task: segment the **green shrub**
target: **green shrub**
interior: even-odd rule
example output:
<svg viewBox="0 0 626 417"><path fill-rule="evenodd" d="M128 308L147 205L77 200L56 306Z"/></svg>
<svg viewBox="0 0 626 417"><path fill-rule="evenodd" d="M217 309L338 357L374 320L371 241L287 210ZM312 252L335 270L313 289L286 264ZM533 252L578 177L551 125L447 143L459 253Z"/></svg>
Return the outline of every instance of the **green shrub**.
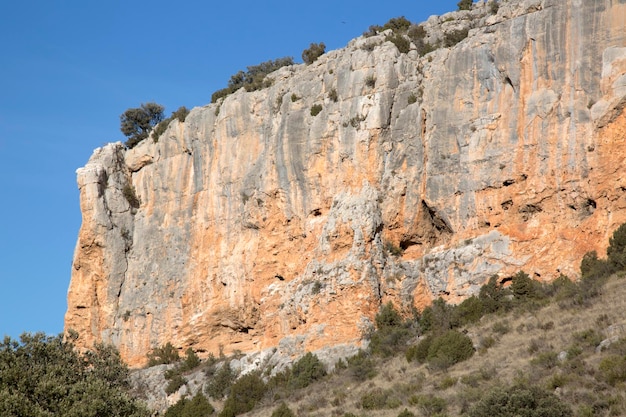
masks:
<svg viewBox="0 0 626 417"><path fill-rule="evenodd" d="M188 114L189 114L189 110L184 106L182 106L174 112L172 114L170 117L163 120L157 124L152 134L153 141L156 143L163 134L166 131L170 124L174 119L178 119L181 123L185 121Z"/></svg>
<svg viewBox="0 0 626 417"><path fill-rule="evenodd" d="M380 311L376 315L375 319L377 330L370 336L370 349L372 353L386 357L392 356L398 352L404 350L407 341L412 335L408 327L410 323L405 323L400 314L396 311L391 302L382 306Z"/></svg>
<svg viewBox="0 0 626 417"><path fill-rule="evenodd" d="M291 409L283 402L282 402L280 406L272 412L271 417L295 417L295 415Z"/></svg>
<svg viewBox="0 0 626 417"><path fill-rule="evenodd" d="M357 354L351 357L347 358L346 363L347 361L348 371L351 377L358 382L362 382L368 379L370 379L376 376L377 372L375 365L375 363L367 352L360 350Z"/></svg>
<svg viewBox="0 0 626 417"><path fill-rule="evenodd" d="M459 10L471 10L473 3L473 1L471 0L461 0L457 3L458 9Z"/></svg>
<svg viewBox="0 0 626 417"><path fill-rule="evenodd" d="M371 88L375 87L376 83L376 77L373 75L368 75L365 79L365 85Z"/></svg>
<svg viewBox="0 0 626 417"><path fill-rule="evenodd" d="M413 104L417 102L417 96L413 93L411 93L407 98L407 104Z"/></svg>
<svg viewBox="0 0 626 417"><path fill-rule="evenodd" d="M399 413L397 417L415 417L415 414L407 410L409 409L405 408L402 412Z"/></svg>
<svg viewBox="0 0 626 417"><path fill-rule="evenodd" d="M502 335L506 334L510 332L510 327L509 323L505 320L506 321L499 321L495 323L492 327L492 331L497 334Z"/></svg>
<svg viewBox="0 0 626 417"><path fill-rule="evenodd" d="M376 410L397 408L400 404L399 400L391 395L390 391L377 388L367 392L361 396L361 400L360 405L365 410Z"/></svg>
<svg viewBox="0 0 626 417"><path fill-rule="evenodd" d="M392 18L387 22L383 25L382 30L390 29L395 33L404 33L408 30L412 23L407 19L403 16L399 16L401 17Z"/></svg>
<svg viewBox="0 0 626 417"><path fill-rule="evenodd" d="M581 272L581 276L583 279L587 278L596 279L604 277L611 274L612 272L608 262L598 258L596 251L590 251L585 254L582 258L580 268Z"/></svg>
<svg viewBox="0 0 626 417"><path fill-rule="evenodd" d="M421 56L427 55L429 53L434 51L439 48L435 46L422 40L421 42L415 43L417 53Z"/></svg>
<svg viewBox="0 0 626 417"><path fill-rule="evenodd" d="M165 392L169 395L170 395L178 391L182 386L186 384L186 379L179 373L176 373L172 374L167 385L165 389Z"/></svg>
<svg viewBox="0 0 626 417"><path fill-rule="evenodd" d="M176 111L172 113L171 118L174 119L178 119L181 123L185 122L187 115L191 112L184 106L180 106Z"/></svg>
<svg viewBox="0 0 626 417"><path fill-rule="evenodd" d="M537 357L531 360L531 364L532 364L545 369L552 369L556 367L558 363L558 354L553 351L540 352Z"/></svg>
<svg viewBox="0 0 626 417"><path fill-rule="evenodd" d="M425 28L421 25L411 25L407 31L407 35L412 42L417 45L416 41L417 42L423 41L427 34Z"/></svg>
<svg viewBox="0 0 626 417"><path fill-rule="evenodd" d="M484 309L483 304L479 298L475 296L468 297L456 307L453 312L453 317L452 324L456 327L478 322L482 317L484 313Z"/></svg>
<svg viewBox="0 0 626 417"><path fill-rule="evenodd" d="M433 395L418 395L417 397L413 398L412 402L419 407L424 415L431 416L435 414L445 412L447 408L447 404L444 399Z"/></svg>
<svg viewBox="0 0 626 417"><path fill-rule="evenodd" d="M614 232L612 236L609 240L609 246L607 249L607 256L608 262L612 270L617 271L622 271L626 269L626 223L618 227Z"/></svg>
<svg viewBox="0 0 626 417"><path fill-rule="evenodd" d="M47 336L42 333L31 334L25 333L20 336L19 342L7 336L0 340L0 416L56 416L60 417L97 416L147 417L151 414L129 394L129 372L115 347L96 344L92 350L83 354L76 350L72 342L77 336L74 332L67 335Z"/></svg>
<svg viewBox="0 0 626 417"><path fill-rule="evenodd" d="M623 382L626 381L626 358L622 355L609 355L601 360L599 367L599 379L603 380L613 387L619 382Z"/></svg>
<svg viewBox="0 0 626 417"><path fill-rule="evenodd" d="M315 104L311 107L310 112L311 116L315 117L316 116L322 111L322 105L318 104Z"/></svg>
<svg viewBox="0 0 626 417"><path fill-rule="evenodd" d="M126 184L125 184L122 190L122 193L129 204L132 208L139 208L140 206L140 201L136 194L136 192L134 186L128 183Z"/></svg>
<svg viewBox="0 0 626 417"><path fill-rule="evenodd" d="M370 25L367 31L363 33L363 36L367 38L368 37L374 36L378 34L379 32L383 30L382 26L378 25Z"/></svg>
<svg viewBox="0 0 626 417"><path fill-rule="evenodd" d="M450 330L440 336L435 337L429 347L428 352L427 362L439 369L445 369L452 365L470 358L475 353L471 339L467 336L455 330Z"/></svg>
<svg viewBox="0 0 626 417"><path fill-rule="evenodd" d="M441 332L446 331L454 326L456 317L455 312L455 307L448 304L441 298L435 299L431 305L424 309L419 320L419 324L423 332L434 330L432 331Z"/></svg>
<svg viewBox="0 0 626 417"><path fill-rule="evenodd" d="M535 299L540 296L540 292L538 288L538 283L530 278L524 271L520 271L513 276L511 282L510 291L515 298L515 299L523 301L530 299Z"/></svg>
<svg viewBox="0 0 626 417"><path fill-rule="evenodd" d="M294 102L295 102L301 98L299 97L294 93L292 93L291 97L291 101Z"/></svg>
<svg viewBox="0 0 626 417"><path fill-rule="evenodd" d="M388 302L387 304L383 305L378 313L376 314L375 318L376 328L381 329L391 327L397 327L403 325L403 320L399 313L394 307L392 302Z"/></svg>
<svg viewBox="0 0 626 417"><path fill-rule="evenodd" d="M479 300L481 301L484 313L492 313L509 309L510 305L507 296L509 294L507 290L502 287L498 282L498 276L492 276L487 283L482 286L479 293Z"/></svg>
<svg viewBox="0 0 626 417"><path fill-rule="evenodd" d="M221 98L228 96L241 88L245 88L246 91L254 91L269 87L273 81L265 78L268 74L285 66L293 65L294 62L292 57L284 57L274 60L270 60L257 65L247 67L247 72L240 71L231 77L226 88L217 91L212 94L211 102L215 103Z"/></svg>
<svg viewBox="0 0 626 417"><path fill-rule="evenodd" d="M338 97L337 90L334 88L330 90L328 95L329 99L333 101L333 102L337 102L338 101Z"/></svg>
<svg viewBox="0 0 626 417"><path fill-rule="evenodd" d="M469 31L468 29L457 29L459 30L454 30L445 34L443 43L444 47L448 48L453 46L457 44L466 38L467 38Z"/></svg>
<svg viewBox="0 0 626 417"><path fill-rule="evenodd" d="M325 53L326 46L323 42L318 44L312 42L307 50L306 48L302 53L302 61L308 65L314 62L318 58Z"/></svg>
<svg viewBox="0 0 626 417"><path fill-rule="evenodd" d="M290 375L289 382L290 386L297 389L305 387L316 381L320 380L327 375L327 374L324 364L320 361L318 357L310 352L309 352L292 365Z"/></svg>
<svg viewBox="0 0 626 417"><path fill-rule="evenodd" d="M487 395L477 404L471 408L468 414L469 417L516 417L520 416L529 417L569 417L573 415L572 411L567 404L563 403L558 397L535 386L528 386L521 384L506 388L497 388L493 390Z"/></svg>
<svg viewBox="0 0 626 417"><path fill-rule="evenodd" d="M151 352L147 355L149 367L164 364L169 364L174 363L179 361L180 359L177 349L168 341L165 345L156 348Z"/></svg>
<svg viewBox="0 0 626 417"><path fill-rule="evenodd" d="M164 416L165 417L206 417L214 413L214 409L205 396L199 392L190 400L184 397L180 399L177 403L168 408Z"/></svg>
<svg viewBox="0 0 626 417"><path fill-rule="evenodd" d="M126 145L128 148L132 148L140 142L148 137L150 130L158 124L163 118L164 107L154 102L142 103L140 107L127 109L120 117L120 129L127 138Z"/></svg>
<svg viewBox="0 0 626 417"><path fill-rule="evenodd" d="M489 9L490 13L494 15L497 14L498 11L500 6L498 0L490 0L489 3Z"/></svg>
<svg viewBox="0 0 626 417"><path fill-rule="evenodd" d="M217 370L215 366L208 368L206 373L209 380L208 384L206 386L205 391L211 398L219 400L228 395L229 391L237 376L230 366L230 362L225 362Z"/></svg>
<svg viewBox="0 0 626 417"><path fill-rule="evenodd" d="M190 346L185 352L185 359L180 367L181 372L186 372L194 369L200 365L201 361L197 355Z"/></svg>
<svg viewBox="0 0 626 417"><path fill-rule="evenodd" d="M446 375L446 376L442 378L439 382L435 384L435 387L440 390L444 390L449 388L453 386L457 383L458 379L455 377L451 377L453 376Z"/></svg>
<svg viewBox="0 0 626 417"><path fill-rule="evenodd" d="M159 139L165 132L169 126L170 122L171 124L171 119L168 118L158 123L152 133L152 137L154 142L157 143Z"/></svg>
<svg viewBox="0 0 626 417"><path fill-rule="evenodd" d="M415 361L419 363L423 363L427 360L430 347L434 339L434 335L430 334L421 338L417 345L413 345L407 349L405 356L408 362Z"/></svg>
<svg viewBox="0 0 626 417"><path fill-rule="evenodd" d="M395 33L387 36L385 40L390 42L394 44L400 53L407 54L410 50L410 42L403 34Z"/></svg>
<svg viewBox="0 0 626 417"><path fill-rule="evenodd" d="M497 340L494 337L490 336L486 336L481 339L481 343L480 345L481 349L488 349L492 347L496 344Z"/></svg>
<svg viewBox="0 0 626 417"><path fill-rule="evenodd" d="M262 399L266 392L267 388L260 376L256 371L242 376L231 386L230 393L225 403L222 412L218 415L221 417L233 417L252 410L256 405Z"/></svg>
<svg viewBox="0 0 626 417"><path fill-rule="evenodd" d="M368 410L377 410L384 409L385 407L388 395L386 392L380 389L369 391L362 395L360 404L363 409Z"/></svg>
<svg viewBox="0 0 626 417"><path fill-rule="evenodd" d="M393 256L401 256L403 253L403 249L391 241L385 241L384 246L383 248L386 254L389 254Z"/></svg>

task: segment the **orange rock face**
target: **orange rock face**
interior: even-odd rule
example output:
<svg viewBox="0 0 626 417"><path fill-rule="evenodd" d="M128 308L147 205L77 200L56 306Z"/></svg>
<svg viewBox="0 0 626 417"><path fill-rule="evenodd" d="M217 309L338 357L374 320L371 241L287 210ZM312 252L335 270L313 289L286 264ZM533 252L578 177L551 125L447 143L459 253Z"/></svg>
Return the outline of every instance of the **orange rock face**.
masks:
<svg viewBox="0 0 626 417"><path fill-rule="evenodd" d="M403 55L383 35L356 39L345 48L325 54L312 64L288 67L270 75L275 82L268 89L250 93L239 91L217 104L194 109L183 124L175 120L156 144L148 139L130 151L115 143L96 150L87 165L77 171L83 219L75 254L65 327L79 332L78 344L85 347L101 341L115 344L131 366L142 366L150 349L170 342L182 349L192 347L202 355L273 350L286 357L343 344L358 346L366 335L381 304L390 301L402 309L421 308L440 295L454 303L474 293L494 273L504 277L521 270L545 282L564 274L576 279L582 254L593 249L603 254L612 231L626 220L626 180L623 175L626 153L626 4L605 0L581 1L521 2L517 9L507 2L497 16L476 15L480 23L461 44L420 57L415 50ZM444 22L433 16L426 25L433 38ZM140 207L130 206L128 192L136 193ZM310 107L321 103L323 111L312 117ZM334 89L339 100L328 97Z"/></svg>

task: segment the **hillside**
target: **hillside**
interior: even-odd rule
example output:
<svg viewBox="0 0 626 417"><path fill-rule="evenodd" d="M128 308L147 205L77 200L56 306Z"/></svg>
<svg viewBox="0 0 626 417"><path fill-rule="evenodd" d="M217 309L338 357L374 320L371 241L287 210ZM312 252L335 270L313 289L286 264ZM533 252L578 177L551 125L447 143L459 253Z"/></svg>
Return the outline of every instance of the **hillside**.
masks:
<svg viewBox="0 0 626 417"><path fill-rule="evenodd" d="M576 285L567 280L543 286L538 285L530 292L520 291L519 281L504 289L497 312L483 312L482 317L468 318L468 312L477 311L475 302L455 307L443 305L403 322L390 320L389 310L382 309L376 318L378 327L367 350L327 368L328 374L316 371L315 361L300 359L289 369L276 369L271 364L261 363L259 368L265 384L259 380L253 386L263 390L249 416L270 416L284 403L294 415L339 416L409 416L408 412L415 416L504 415L502 406L488 414L478 414L478 406L492 395L504 392L499 400L502 405L505 398L513 398L514 389L525 392L523 405L534 411L541 395L554 407L559 404L574 415L626 415L626 398L623 393L626 376L626 349L623 310L626 306L625 272L621 271L608 278L595 274L588 275ZM162 410L180 399L200 392L209 398L220 416L227 415L228 401L223 401L222 393L235 392L234 381L226 382L220 369L232 369L238 375L246 359L236 355L205 361L182 373L183 383L170 388L176 379L167 374L182 365L163 365L134 372L134 382L142 388L140 398L146 399L153 408ZM451 327L470 341L470 356L454 364L437 356L415 361L412 351L431 337L447 333ZM489 300L488 292L481 292L477 303L486 306ZM450 352L458 353L463 345L456 343ZM561 415L554 412L527 415Z"/></svg>
<svg viewBox="0 0 626 417"><path fill-rule="evenodd" d="M146 139L130 150L119 142L96 149L88 163L77 171L83 219L74 256L65 326L78 332L77 346L89 347L98 342L113 343L131 366L145 365L146 353L169 342L182 352L191 347L201 357L238 352L282 365L311 350L330 361L354 354L373 329L375 315L389 300L405 314L428 305L439 296L454 304L474 294L493 274L503 279L523 269L538 281L550 281L563 274L576 278L581 257L590 250L605 251L610 232L626 221L624 167L626 123L626 2L609 0L523 0L502 2L496 12L481 2L471 10L432 17L421 25L423 32L406 51L390 31L355 38L345 48L326 53L309 65L290 65L272 73L265 89L249 92L241 90L190 112L183 123L175 119L157 140Z"/></svg>
<svg viewBox="0 0 626 417"><path fill-rule="evenodd" d="M357 415L396 417L406 408L416 416L437 415L463 416L489 393L497 389L521 384L527 387L536 387L554 394L574 411L574 415L626 415L626 399L623 392L625 323L623 314L626 297L626 285L622 274L609 281L599 297L585 306L564 307L567 303L554 301L540 308L521 308L510 313L484 316L478 325L468 326L465 330L479 348L472 358L446 369L438 369L427 364L409 363L402 354L390 359L375 359L375 377L362 382L351 377L351 369L340 371L322 382L287 397L285 401L296 415L341 416L348 412ZM248 416L268 416L280 405L281 399L265 402ZM382 397L377 406L367 407L377 395Z"/></svg>

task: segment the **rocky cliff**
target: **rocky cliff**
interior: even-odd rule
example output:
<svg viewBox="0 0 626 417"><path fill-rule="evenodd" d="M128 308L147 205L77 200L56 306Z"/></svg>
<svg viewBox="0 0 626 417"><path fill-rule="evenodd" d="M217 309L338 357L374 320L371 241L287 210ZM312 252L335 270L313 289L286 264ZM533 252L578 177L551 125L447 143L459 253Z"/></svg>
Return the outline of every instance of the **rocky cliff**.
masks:
<svg viewBox="0 0 626 417"><path fill-rule="evenodd" d="M193 109L183 124L175 120L156 143L148 139L129 151L119 143L97 148L86 166L77 170L83 220L74 257L65 324L79 333L78 343L86 347L99 340L116 344L131 365L141 365L149 349L167 342L204 353L258 352L285 357L320 348L348 349L360 343L381 303L392 300L400 308L421 307L440 295L453 303L473 293L494 273L504 277L522 269L542 281L564 274L575 278L582 254L593 249L602 254L611 232L626 219L626 111L626 0L527 0L502 3L497 15L490 15L485 4L475 5L475 10L431 17L424 25L431 42L458 28L470 28L469 36L456 45L419 56L416 50L403 54L382 35L354 39L343 49L329 52L310 65L289 66L271 74L273 86L257 92L240 91L215 104ZM322 111L313 117L312 105L322 105ZM126 198L134 192L139 202Z"/></svg>

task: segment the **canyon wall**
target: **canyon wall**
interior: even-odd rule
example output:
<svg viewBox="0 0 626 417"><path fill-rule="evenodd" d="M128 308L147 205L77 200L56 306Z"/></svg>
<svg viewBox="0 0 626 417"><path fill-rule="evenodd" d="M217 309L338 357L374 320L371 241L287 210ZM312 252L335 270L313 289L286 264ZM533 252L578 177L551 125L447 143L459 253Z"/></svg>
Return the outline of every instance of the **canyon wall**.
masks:
<svg viewBox="0 0 626 417"><path fill-rule="evenodd" d="M96 149L86 166L77 171L83 220L74 257L65 326L78 332L78 345L87 347L99 341L115 344L130 365L142 365L149 350L169 342L183 349L190 347L201 353L260 352L287 357L325 348L340 354L360 345L382 303L390 301L404 311L425 306L436 296L455 303L472 294L495 273L503 278L523 269L537 280L548 281L564 274L576 279L581 257L591 249L603 254L612 231L626 220L626 0L523 0L503 3L495 16L481 3L474 10L432 17L424 23L430 43L459 28L469 28L469 36L456 45L420 56L415 49L403 55L383 34L355 39L344 48L326 53L310 65L289 65L272 74L273 86L257 92L239 91L214 104L193 109L184 122L173 121L156 143L150 138L129 151L119 142ZM312 116L312 105L322 105L321 113ZM127 198L134 191L138 204Z"/></svg>

